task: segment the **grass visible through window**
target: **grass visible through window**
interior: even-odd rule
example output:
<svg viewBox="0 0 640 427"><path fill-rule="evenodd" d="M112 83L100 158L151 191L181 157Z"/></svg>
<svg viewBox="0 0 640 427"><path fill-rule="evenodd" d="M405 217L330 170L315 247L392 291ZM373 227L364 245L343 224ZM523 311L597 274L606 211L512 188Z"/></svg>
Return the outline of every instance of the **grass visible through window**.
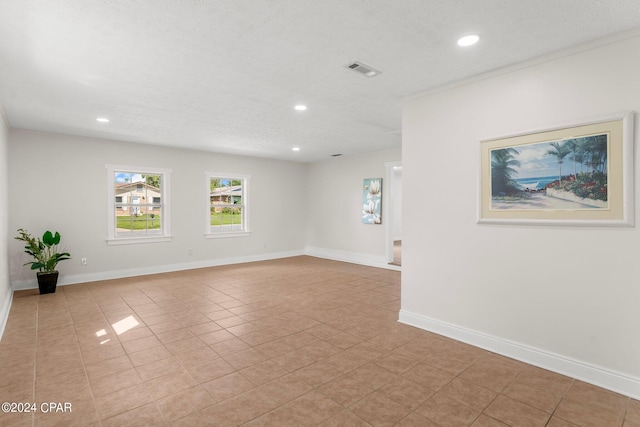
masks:
<svg viewBox="0 0 640 427"><path fill-rule="evenodd" d="M161 224L160 215L156 214L151 219L151 214L146 214L138 216L116 216L116 228L123 229L135 230L154 229L161 229Z"/></svg>
<svg viewBox="0 0 640 427"><path fill-rule="evenodd" d="M210 221L210 225L221 225L242 224L242 217L241 213L229 213L215 212L211 212Z"/></svg>

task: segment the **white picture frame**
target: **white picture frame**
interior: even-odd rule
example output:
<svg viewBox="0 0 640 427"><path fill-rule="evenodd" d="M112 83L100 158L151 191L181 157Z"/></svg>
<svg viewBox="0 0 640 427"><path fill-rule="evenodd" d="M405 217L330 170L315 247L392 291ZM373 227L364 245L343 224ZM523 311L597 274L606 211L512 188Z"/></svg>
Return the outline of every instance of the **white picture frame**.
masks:
<svg viewBox="0 0 640 427"><path fill-rule="evenodd" d="M480 140L480 155L478 203L478 224L550 225L557 226L634 226L634 111L599 119L501 137ZM557 169L554 180L550 167L555 160Z"/></svg>

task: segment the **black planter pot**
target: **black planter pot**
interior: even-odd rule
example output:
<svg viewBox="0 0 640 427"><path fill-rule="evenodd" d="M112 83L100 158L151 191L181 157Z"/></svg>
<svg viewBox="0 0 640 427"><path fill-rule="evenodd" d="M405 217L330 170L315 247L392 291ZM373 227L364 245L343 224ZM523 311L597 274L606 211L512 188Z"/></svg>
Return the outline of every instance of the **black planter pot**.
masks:
<svg viewBox="0 0 640 427"><path fill-rule="evenodd" d="M50 272L37 272L37 279L39 287L40 293L41 294L55 293L56 289L59 272L57 271Z"/></svg>

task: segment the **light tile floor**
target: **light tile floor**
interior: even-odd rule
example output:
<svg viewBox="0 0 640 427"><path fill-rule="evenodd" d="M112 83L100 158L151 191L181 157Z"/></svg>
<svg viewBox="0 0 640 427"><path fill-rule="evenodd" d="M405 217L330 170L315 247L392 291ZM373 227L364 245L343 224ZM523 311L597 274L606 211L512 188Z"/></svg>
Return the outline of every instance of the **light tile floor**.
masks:
<svg viewBox="0 0 640 427"><path fill-rule="evenodd" d="M36 402L38 413L0 413L0 426L14 425L189 426L442 426L598 426L640 427L640 402L596 387L427 332L398 323L400 272L306 257L293 258L61 287L55 294L38 296L35 291L16 292L0 350L0 402ZM42 412L42 402L71 403L72 412Z"/></svg>

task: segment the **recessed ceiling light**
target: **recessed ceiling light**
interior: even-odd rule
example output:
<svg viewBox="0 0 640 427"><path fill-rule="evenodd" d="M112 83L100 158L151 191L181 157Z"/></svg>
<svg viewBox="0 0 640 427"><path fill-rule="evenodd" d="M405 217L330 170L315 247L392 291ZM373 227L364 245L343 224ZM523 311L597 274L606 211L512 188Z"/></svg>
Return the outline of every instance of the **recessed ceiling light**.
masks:
<svg viewBox="0 0 640 427"><path fill-rule="evenodd" d="M98 117L96 120L99 122L104 123L108 123L110 120L108 118L102 117Z"/></svg>
<svg viewBox="0 0 640 427"><path fill-rule="evenodd" d="M307 106L305 105L297 105L293 108L298 111L303 111L307 110Z"/></svg>
<svg viewBox="0 0 640 427"><path fill-rule="evenodd" d="M474 34L475 35L468 35L461 38L457 41L458 45L463 47L470 46L475 44L479 41L480 37L479 36Z"/></svg>
<svg viewBox="0 0 640 427"><path fill-rule="evenodd" d="M293 147L292 150L295 151L300 151L300 147Z"/></svg>

